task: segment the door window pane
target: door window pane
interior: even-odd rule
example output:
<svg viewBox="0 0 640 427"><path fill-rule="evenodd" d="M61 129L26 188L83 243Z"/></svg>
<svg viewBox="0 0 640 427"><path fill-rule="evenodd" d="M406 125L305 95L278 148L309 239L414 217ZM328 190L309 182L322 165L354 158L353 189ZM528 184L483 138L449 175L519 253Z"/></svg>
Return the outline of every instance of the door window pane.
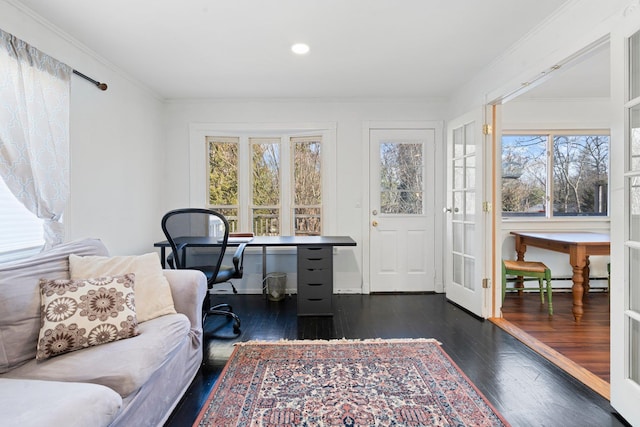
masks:
<svg viewBox="0 0 640 427"><path fill-rule="evenodd" d="M640 105L636 105L636 106L630 109L630 126L629 135L631 154L631 164L630 166L632 171L640 171Z"/></svg>
<svg viewBox="0 0 640 427"><path fill-rule="evenodd" d="M380 192L381 212L387 214L423 214L423 156L422 151L423 143L405 143L387 142L380 144Z"/></svg>
<svg viewBox="0 0 640 427"><path fill-rule="evenodd" d="M476 149L475 136L475 122L473 123L469 123L464 126L465 148L465 155L474 154Z"/></svg>
<svg viewBox="0 0 640 427"><path fill-rule="evenodd" d="M634 241L640 241L640 177L631 177L629 180L629 202L630 206L629 227L630 239Z"/></svg>
<svg viewBox="0 0 640 427"><path fill-rule="evenodd" d="M453 159L458 158L464 156L464 147L463 130L462 126L453 130Z"/></svg>
<svg viewBox="0 0 640 427"><path fill-rule="evenodd" d="M467 189L475 189L475 183L476 185L475 178L476 178L475 173L475 166L476 158L474 154L473 156L469 156L465 158L465 166L466 164L465 173L465 180Z"/></svg>
<svg viewBox="0 0 640 427"><path fill-rule="evenodd" d="M634 99L640 96L640 32L636 32L630 39L629 43L630 77L630 99Z"/></svg>
<svg viewBox="0 0 640 427"><path fill-rule="evenodd" d="M640 323L634 319L630 318L628 319L629 325L629 371L629 378L635 382L640 384Z"/></svg>
<svg viewBox="0 0 640 427"><path fill-rule="evenodd" d="M464 252L463 241L464 236L463 232L463 228L464 224L459 222L454 222L452 225L452 234L453 246L452 250L455 252L462 253Z"/></svg>
<svg viewBox="0 0 640 427"><path fill-rule="evenodd" d="M640 249L633 248L629 248L629 287L630 291L629 302L629 309L640 313Z"/></svg>
<svg viewBox="0 0 640 427"><path fill-rule="evenodd" d="M456 190L463 189L465 181L464 170L464 159L457 159L453 161L453 189Z"/></svg>
<svg viewBox="0 0 640 427"><path fill-rule="evenodd" d="M464 264L465 274L464 272L465 278L464 287L470 290L475 290L474 275L475 266L475 262L473 258L467 257L466 256Z"/></svg>

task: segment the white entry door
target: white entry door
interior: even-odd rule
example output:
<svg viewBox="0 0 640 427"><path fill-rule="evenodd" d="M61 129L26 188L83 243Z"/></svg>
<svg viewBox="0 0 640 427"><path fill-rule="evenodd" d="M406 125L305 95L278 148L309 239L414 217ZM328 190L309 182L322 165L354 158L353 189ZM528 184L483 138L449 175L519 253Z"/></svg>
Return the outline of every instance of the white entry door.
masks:
<svg viewBox="0 0 640 427"><path fill-rule="evenodd" d="M611 148L611 169L611 284L610 288L611 320L611 405L632 425L640 425L640 411L637 406L640 401L640 164L639 160L640 146L640 10L630 9L624 23L618 27L611 37L612 59L612 95L617 111L624 111L624 117L618 116L616 120L625 132L621 134L617 129L612 129L612 142L617 141ZM622 78L621 67L626 69Z"/></svg>
<svg viewBox="0 0 640 427"><path fill-rule="evenodd" d="M369 231L370 241L370 292L418 292L435 290L434 241L434 177L435 129L371 129L369 131L370 163Z"/></svg>
<svg viewBox="0 0 640 427"><path fill-rule="evenodd" d="M479 316L484 317L485 292L482 286L486 256L490 258L491 248L486 246L485 231L486 219L483 214L482 203L484 196L484 163L482 124L482 110L476 113L471 113L450 122L447 127L447 204L445 208L447 228L445 257L445 291L448 299Z"/></svg>

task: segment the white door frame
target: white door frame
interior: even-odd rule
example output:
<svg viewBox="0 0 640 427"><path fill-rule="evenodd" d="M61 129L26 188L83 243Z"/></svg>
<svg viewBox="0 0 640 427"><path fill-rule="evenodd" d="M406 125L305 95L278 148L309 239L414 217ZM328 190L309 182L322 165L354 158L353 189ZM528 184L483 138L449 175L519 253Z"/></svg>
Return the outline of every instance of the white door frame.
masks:
<svg viewBox="0 0 640 427"><path fill-rule="evenodd" d="M443 122L439 121L364 121L362 128L362 148L363 174L362 178L363 186L362 204L360 206L362 213L362 236L364 236L362 247L363 259L362 276L363 274L362 294L370 294L370 257L371 253L369 240L370 224L370 189L371 185L369 181L370 175L370 147L369 134L372 129L435 129L435 146L434 197L436 206L443 206L444 196L444 168L443 153L444 155ZM435 256L435 292L443 292L443 267L444 217L440 209L436 209L435 216L434 252Z"/></svg>

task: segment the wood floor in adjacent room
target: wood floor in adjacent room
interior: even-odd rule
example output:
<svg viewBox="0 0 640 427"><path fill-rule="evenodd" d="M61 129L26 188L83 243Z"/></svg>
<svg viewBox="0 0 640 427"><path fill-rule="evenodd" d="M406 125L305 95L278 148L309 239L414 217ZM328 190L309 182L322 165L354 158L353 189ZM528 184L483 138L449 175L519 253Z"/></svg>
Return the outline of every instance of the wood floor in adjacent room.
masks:
<svg viewBox="0 0 640 427"><path fill-rule="evenodd" d="M626 424L617 417L608 400L549 361L491 322L480 320L447 301L443 294L405 295L334 295L334 317L297 317L295 296L279 302L270 302L257 295L242 295L224 296L225 300L231 302L242 321L242 334L236 338L233 334L231 324L219 317L210 317L205 325L208 354L204 364L184 398L165 427L191 426L220 374L226 356L236 341L295 339L434 338L442 343L443 348L467 376L512 426L622 426Z"/></svg>
<svg viewBox="0 0 640 427"><path fill-rule="evenodd" d="M608 293L600 291L589 292L583 300L584 315L579 325L575 322L572 313L572 296L570 292L562 292L554 291L553 296L554 316L548 316L547 306L540 304L539 293L530 293L519 295L515 293L507 294L503 306L503 317L507 324L496 322L500 326L509 331L543 355L550 358L561 367L587 384L607 398L609 397L610 368L610 314Z"/></svg>

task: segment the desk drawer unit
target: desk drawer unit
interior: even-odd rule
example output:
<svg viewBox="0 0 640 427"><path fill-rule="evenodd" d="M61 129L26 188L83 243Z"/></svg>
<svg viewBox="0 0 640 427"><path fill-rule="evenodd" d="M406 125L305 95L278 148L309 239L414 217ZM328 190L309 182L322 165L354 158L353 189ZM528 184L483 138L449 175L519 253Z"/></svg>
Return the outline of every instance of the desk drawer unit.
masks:
<svg viewBox="0 0 640 427"><path fill-rule="evenodd" d="M297 251L298 292L297 296L299 316L328 316L333 315L332 306L333 282L333 258L331 246L300 246Z"/></svg>

